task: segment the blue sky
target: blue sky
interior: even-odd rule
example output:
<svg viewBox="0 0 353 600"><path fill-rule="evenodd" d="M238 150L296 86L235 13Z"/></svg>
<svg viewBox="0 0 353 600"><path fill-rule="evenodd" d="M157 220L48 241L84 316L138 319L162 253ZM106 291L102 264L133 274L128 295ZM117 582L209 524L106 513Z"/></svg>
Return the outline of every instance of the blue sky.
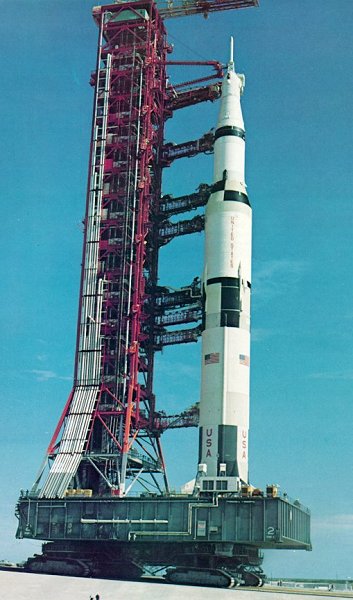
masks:
<svg viewBox="0 0 353 600"><path fill-rule="evenodd" d="M198 16L166 21L170 42L174 44L173 60L227 60L230 34L235 36L236 69L247 76L243 105L247 136L246 177L254 214L250 470L252 483L260 487L273 482L311 508L313 552L266 552L266 573L280 576L353 577L351 563L353 531L352 482L353 291L352 122L353 90L351 82L353 51L351 28L353 9L352 0L261 0L260 8L211 15L208 20ZM89 144L92 98L88 80L95 63L97 31L90 14L90 0L18 0L15 7L1 0L0 48L3 59L0 67L3 91L0 98L2 121L1 150L2 171L1 266L3 287L0 318L1 340L2 419L0 427L2 492L0 558L20 560L37 550L38 544L13 540L16 525L13 512L19 488L30 488L71 386L81 254L82 230ZM166 349L157 361L156 386L160 408L177 413L199 398L199 344ZM174 241L161 251L160 282L176 287L187 283L202 272L202 234ZM164 444L171 482L177 487L194 476L197 459L197 430L166 433ZM212 182L212 156L181 160L164 172L163 192L177 195L195 190L201 182ZM167 124L166 141L195 139L215 125L218 106L208 103L178 112ZM189 79L190 72L169 68L173 82Z"/></svg>

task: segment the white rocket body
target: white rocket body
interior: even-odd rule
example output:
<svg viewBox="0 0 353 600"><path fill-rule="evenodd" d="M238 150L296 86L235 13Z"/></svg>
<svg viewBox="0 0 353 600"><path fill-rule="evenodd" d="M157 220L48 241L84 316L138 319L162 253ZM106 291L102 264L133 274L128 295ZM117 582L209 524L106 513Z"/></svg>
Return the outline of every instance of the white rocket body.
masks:
<svg viewBox="0 0 353 600"><path fill-rule="evenodd" d="M236 490L241 482L248 483L249 380L250 360L250 310L252 213L246 190L244 171L245 155L245 135L240 100L245 79L235 74L232 56L223 82L219 119L215 134L214 155L214 181L211 194L206 207L204 290L204 328L202 336L202 374L199 427L200 431L199 467L206 478L211 480L224 476L230 485L226 487L216 480L217 487L212 485L203 489L221 489Z"/></svg>

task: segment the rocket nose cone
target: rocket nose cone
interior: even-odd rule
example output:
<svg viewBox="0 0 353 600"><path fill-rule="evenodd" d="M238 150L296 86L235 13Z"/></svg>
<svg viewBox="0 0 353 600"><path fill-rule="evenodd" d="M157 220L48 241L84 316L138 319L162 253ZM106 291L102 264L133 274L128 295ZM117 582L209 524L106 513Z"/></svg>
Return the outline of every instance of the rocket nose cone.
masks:
<svg viewBox="0 0 353 600"><path fill-rule="evenodd" d="M234 70L228 70L228 71L224 78L222 86L222 96L225 93L231 93L236 95L240 95L243 87L243 82L241 78L237 74Z"/></svg>

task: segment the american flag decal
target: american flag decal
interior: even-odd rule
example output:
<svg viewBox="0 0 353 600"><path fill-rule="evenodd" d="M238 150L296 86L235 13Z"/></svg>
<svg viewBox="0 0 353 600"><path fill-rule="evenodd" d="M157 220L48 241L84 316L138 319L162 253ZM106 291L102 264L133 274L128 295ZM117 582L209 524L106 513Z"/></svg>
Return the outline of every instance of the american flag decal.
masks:
<svg viewBox="0 0 353 600"><path fill-rule="evenodd" d="M246 355L242 354L239 354L239 363L246 366L250 366L250 357Z"/></svg>
<svg viewBox="0 0 353 600"><path fill-rule="evenodd" d="M219 363L219 353L212 353L210 354L206 354L204 358L204 361L205 365Z"/></svg>

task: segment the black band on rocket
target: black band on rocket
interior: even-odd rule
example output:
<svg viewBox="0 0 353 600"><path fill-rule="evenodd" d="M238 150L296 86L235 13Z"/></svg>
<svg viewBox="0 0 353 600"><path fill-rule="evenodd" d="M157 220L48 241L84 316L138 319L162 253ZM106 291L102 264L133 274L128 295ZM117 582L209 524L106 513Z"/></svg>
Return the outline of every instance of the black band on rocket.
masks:
<svg viewBox="0 0 353 600"><path fill-rule="evenodd" d="M243 129L233 126L225 126L217 129L215 133L215 141L219 138L225 136L234 136L239 137L244 140L245 140L245 132Z"/></svg>
<svg viewBox="0 0 353 600"><path fill-rule="evenodd" d="M250 207L250 203L247 195L243 193L236 191L226 190L224 193L224 201L235 201L240 202L246 204Z"/></svg>
<svg viewBox="0 0 353 600"><path fill-rule="evenodd" d="M225 277L218 277L214 278L211 278L207 280L206 284L209 285L220 283L224 285L224 286L233 287L239 287L239 278ZM245 282L247 283L247 287L251 289L251 283L249 282Z"/></svg>
<svg viewBox="0 0 353 600"><path fill-rule="evenodd" d="M207 285L215 284L216 283L220 283L224 285L224 286L235 287L239 287L239 278L227 277L217 277L215 278L211 278L207 280Z"/></svg>
<svg viewBox="0 0 353 600"><path fill-rule="evenodd" d="M226 179L222 179L224 180L220 180L213 184L211 191L213 193L224 190L224 196L223 201L235 201L240 202L246 204L251 208L250 202L247 195L241 192L237 191L229 190L225 190Z"/></svg>

